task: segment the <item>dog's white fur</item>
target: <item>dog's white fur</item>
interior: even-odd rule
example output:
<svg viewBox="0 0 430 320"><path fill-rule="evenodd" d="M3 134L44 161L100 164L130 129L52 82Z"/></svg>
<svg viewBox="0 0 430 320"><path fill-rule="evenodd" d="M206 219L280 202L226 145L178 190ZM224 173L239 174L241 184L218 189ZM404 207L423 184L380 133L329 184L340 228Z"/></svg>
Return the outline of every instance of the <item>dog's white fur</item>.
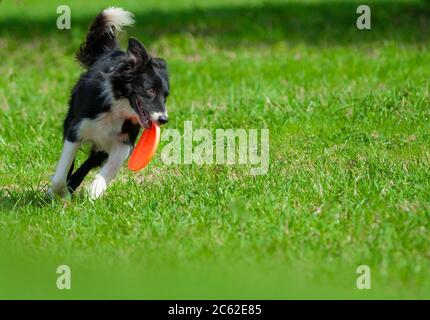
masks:
<svg viewBox="0 0 430 320"><path fill-rule="evenodd" d="M76 154L80 147L80 143L76 142L71 142L65 139L61 156L54 175L52 178L52 183L51 187L48 192L52 195L54 194L62 196L66 194L67 192L66 188L66 184L67 174L71 166Z"/></svg>
<svg viewBox="0 0 430 320"><path fill-rule="evenodd" d="M84 142L92 142L96 148L109 154L116 146L118 142L122 142L125 138L121 136L121 129L123 124L126 119L137 119L137 115L130 105L128 99L115 100L110 112L101 113L96 119L85 119L80 122L77 133L78 139Z"/></svg>
<svg viewBox="0 0 430 320"><path fill-rule="evenodd" d="M89 190L90 196L92 199L96 199L102 195L110 182L116 175L123 163L128 157L131 149L131 147L122 143L118 143L113 151L109 155L107 162L104 164L99 173L91 184Z"/></svg>
<svg viewBox="0 0 430 320"><path fill-rule="evenodd" d="M167 118L168 116L167 109L166 112L151 112L150 116L152 120L156 119L159 119L161 117Z"/></svg>
<svg viewBox="0 0 430 320"><path fill-rule="evenodd" d="M123 26L130 26L134 24L133 14L120 8L112 7L110 7L104 10L103 9L103 14L106 18L107 22L107 25L113 27L117 30L120 31Z"/></svg>

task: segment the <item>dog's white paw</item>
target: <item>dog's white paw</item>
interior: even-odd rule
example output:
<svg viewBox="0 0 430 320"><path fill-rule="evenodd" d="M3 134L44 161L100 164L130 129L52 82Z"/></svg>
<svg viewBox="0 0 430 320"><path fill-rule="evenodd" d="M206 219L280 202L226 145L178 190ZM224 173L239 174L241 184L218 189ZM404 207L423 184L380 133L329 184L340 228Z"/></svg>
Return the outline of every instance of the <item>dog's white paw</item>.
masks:
<svg viewBox="0 0 430 320"><path fill-rule="evenodd" d="M97 175L95 179L93 181L90 186L89 191L90 198L94 200L100 197L104 192L107 188L107 183L104 177L100 175Z"/></svg>
<svg viewBox="0 0 430 320"><path fill-rule="evenodd" d="M67 187L65 182L52 182L51 186L48 190L48 194L52 197L57 197L55 196L63 197L68 194Z"/></svg>

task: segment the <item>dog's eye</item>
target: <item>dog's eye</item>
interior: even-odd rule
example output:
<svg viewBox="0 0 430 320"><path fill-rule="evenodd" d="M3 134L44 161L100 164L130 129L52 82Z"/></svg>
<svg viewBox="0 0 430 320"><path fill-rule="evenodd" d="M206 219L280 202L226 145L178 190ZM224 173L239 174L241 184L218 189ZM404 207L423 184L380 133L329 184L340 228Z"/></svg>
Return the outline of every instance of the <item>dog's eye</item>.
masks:
<svg viewBox="0 0 430 320"><path fill-rule="evenodd" d="M156 95L156 89L154 88L150 88L148 89L147 90L147 94L152 97Z"/></svg>

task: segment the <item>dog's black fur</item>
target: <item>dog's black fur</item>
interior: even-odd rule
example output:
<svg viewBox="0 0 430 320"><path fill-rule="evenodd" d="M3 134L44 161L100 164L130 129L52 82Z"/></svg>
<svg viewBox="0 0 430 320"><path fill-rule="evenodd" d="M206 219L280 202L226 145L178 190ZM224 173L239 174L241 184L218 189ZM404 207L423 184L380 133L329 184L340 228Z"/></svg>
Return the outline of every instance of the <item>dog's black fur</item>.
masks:
<svg viewBox="0 0 430 320"><path fill-rule="evenodd" d="M167 123L167 116L165 104L169 91L169 83L166 63L163 59L152 57L138 40L130 37L127 51L122 51L119 47L115 35L115 27L119 30L121 26L116 26L109 25L109 18L104 10L95 19L91 25L86 39L77 52L77 59L86 70L82 75L72 91L68 112L64 122L64 139L73 142L80 141L79 133L80 125L84 119L97 119L101 114L111 112L119 99L127 99L137 116L138 121L134 119L125 119L122 125L121 134L125 137L123 142L133 147L141 126L148 127L154 122L161 124ZM102 150L98 145L94 145L87 160L73 173L73 163L67 175L67 188L72 192L78 187L91 169L102 165L108 157L108 150ZM152 115L161 115L156 118Z"/></svg>

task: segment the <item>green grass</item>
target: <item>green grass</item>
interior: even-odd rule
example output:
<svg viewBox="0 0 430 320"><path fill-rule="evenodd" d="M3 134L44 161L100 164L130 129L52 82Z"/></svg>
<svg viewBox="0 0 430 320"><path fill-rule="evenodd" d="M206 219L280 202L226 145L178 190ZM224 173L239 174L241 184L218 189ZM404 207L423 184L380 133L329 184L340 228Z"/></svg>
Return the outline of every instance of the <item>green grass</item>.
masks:
<svg viewBox="0 0 430 320"><path fill-rule="evenodd" d="M68 1L72 10L72 30L56 30L56 7L65 1L3 1L0 5L0 271L0 298L26 297L83 298L97 297L160 298L430 298L430 110L429 106L430 26L429 6L420 1L369 1L373 18L371 31L358 31L355 27L357 1L262 1L258 0L158 1L78 1ZM51 200L44 195L61 150L61 127L71 88L81 72L73 57L93 16L104 7L115 4L136 13L136 27L127 31L169 62L172 91L168 103L170 122L166 128L183 128L184 121L192 120L194 128L270 128L270 169L266 176L250 176L248 166L204 165L165 165L158 156L146 169L134 175L124 167L104 197L96 202L90 201L82 187L72 199ZM56 268L60 263L72 266L72 291L56 291ZM365 263L372 269L372 290L360 291L355 288L356 268Z"/></svg>

